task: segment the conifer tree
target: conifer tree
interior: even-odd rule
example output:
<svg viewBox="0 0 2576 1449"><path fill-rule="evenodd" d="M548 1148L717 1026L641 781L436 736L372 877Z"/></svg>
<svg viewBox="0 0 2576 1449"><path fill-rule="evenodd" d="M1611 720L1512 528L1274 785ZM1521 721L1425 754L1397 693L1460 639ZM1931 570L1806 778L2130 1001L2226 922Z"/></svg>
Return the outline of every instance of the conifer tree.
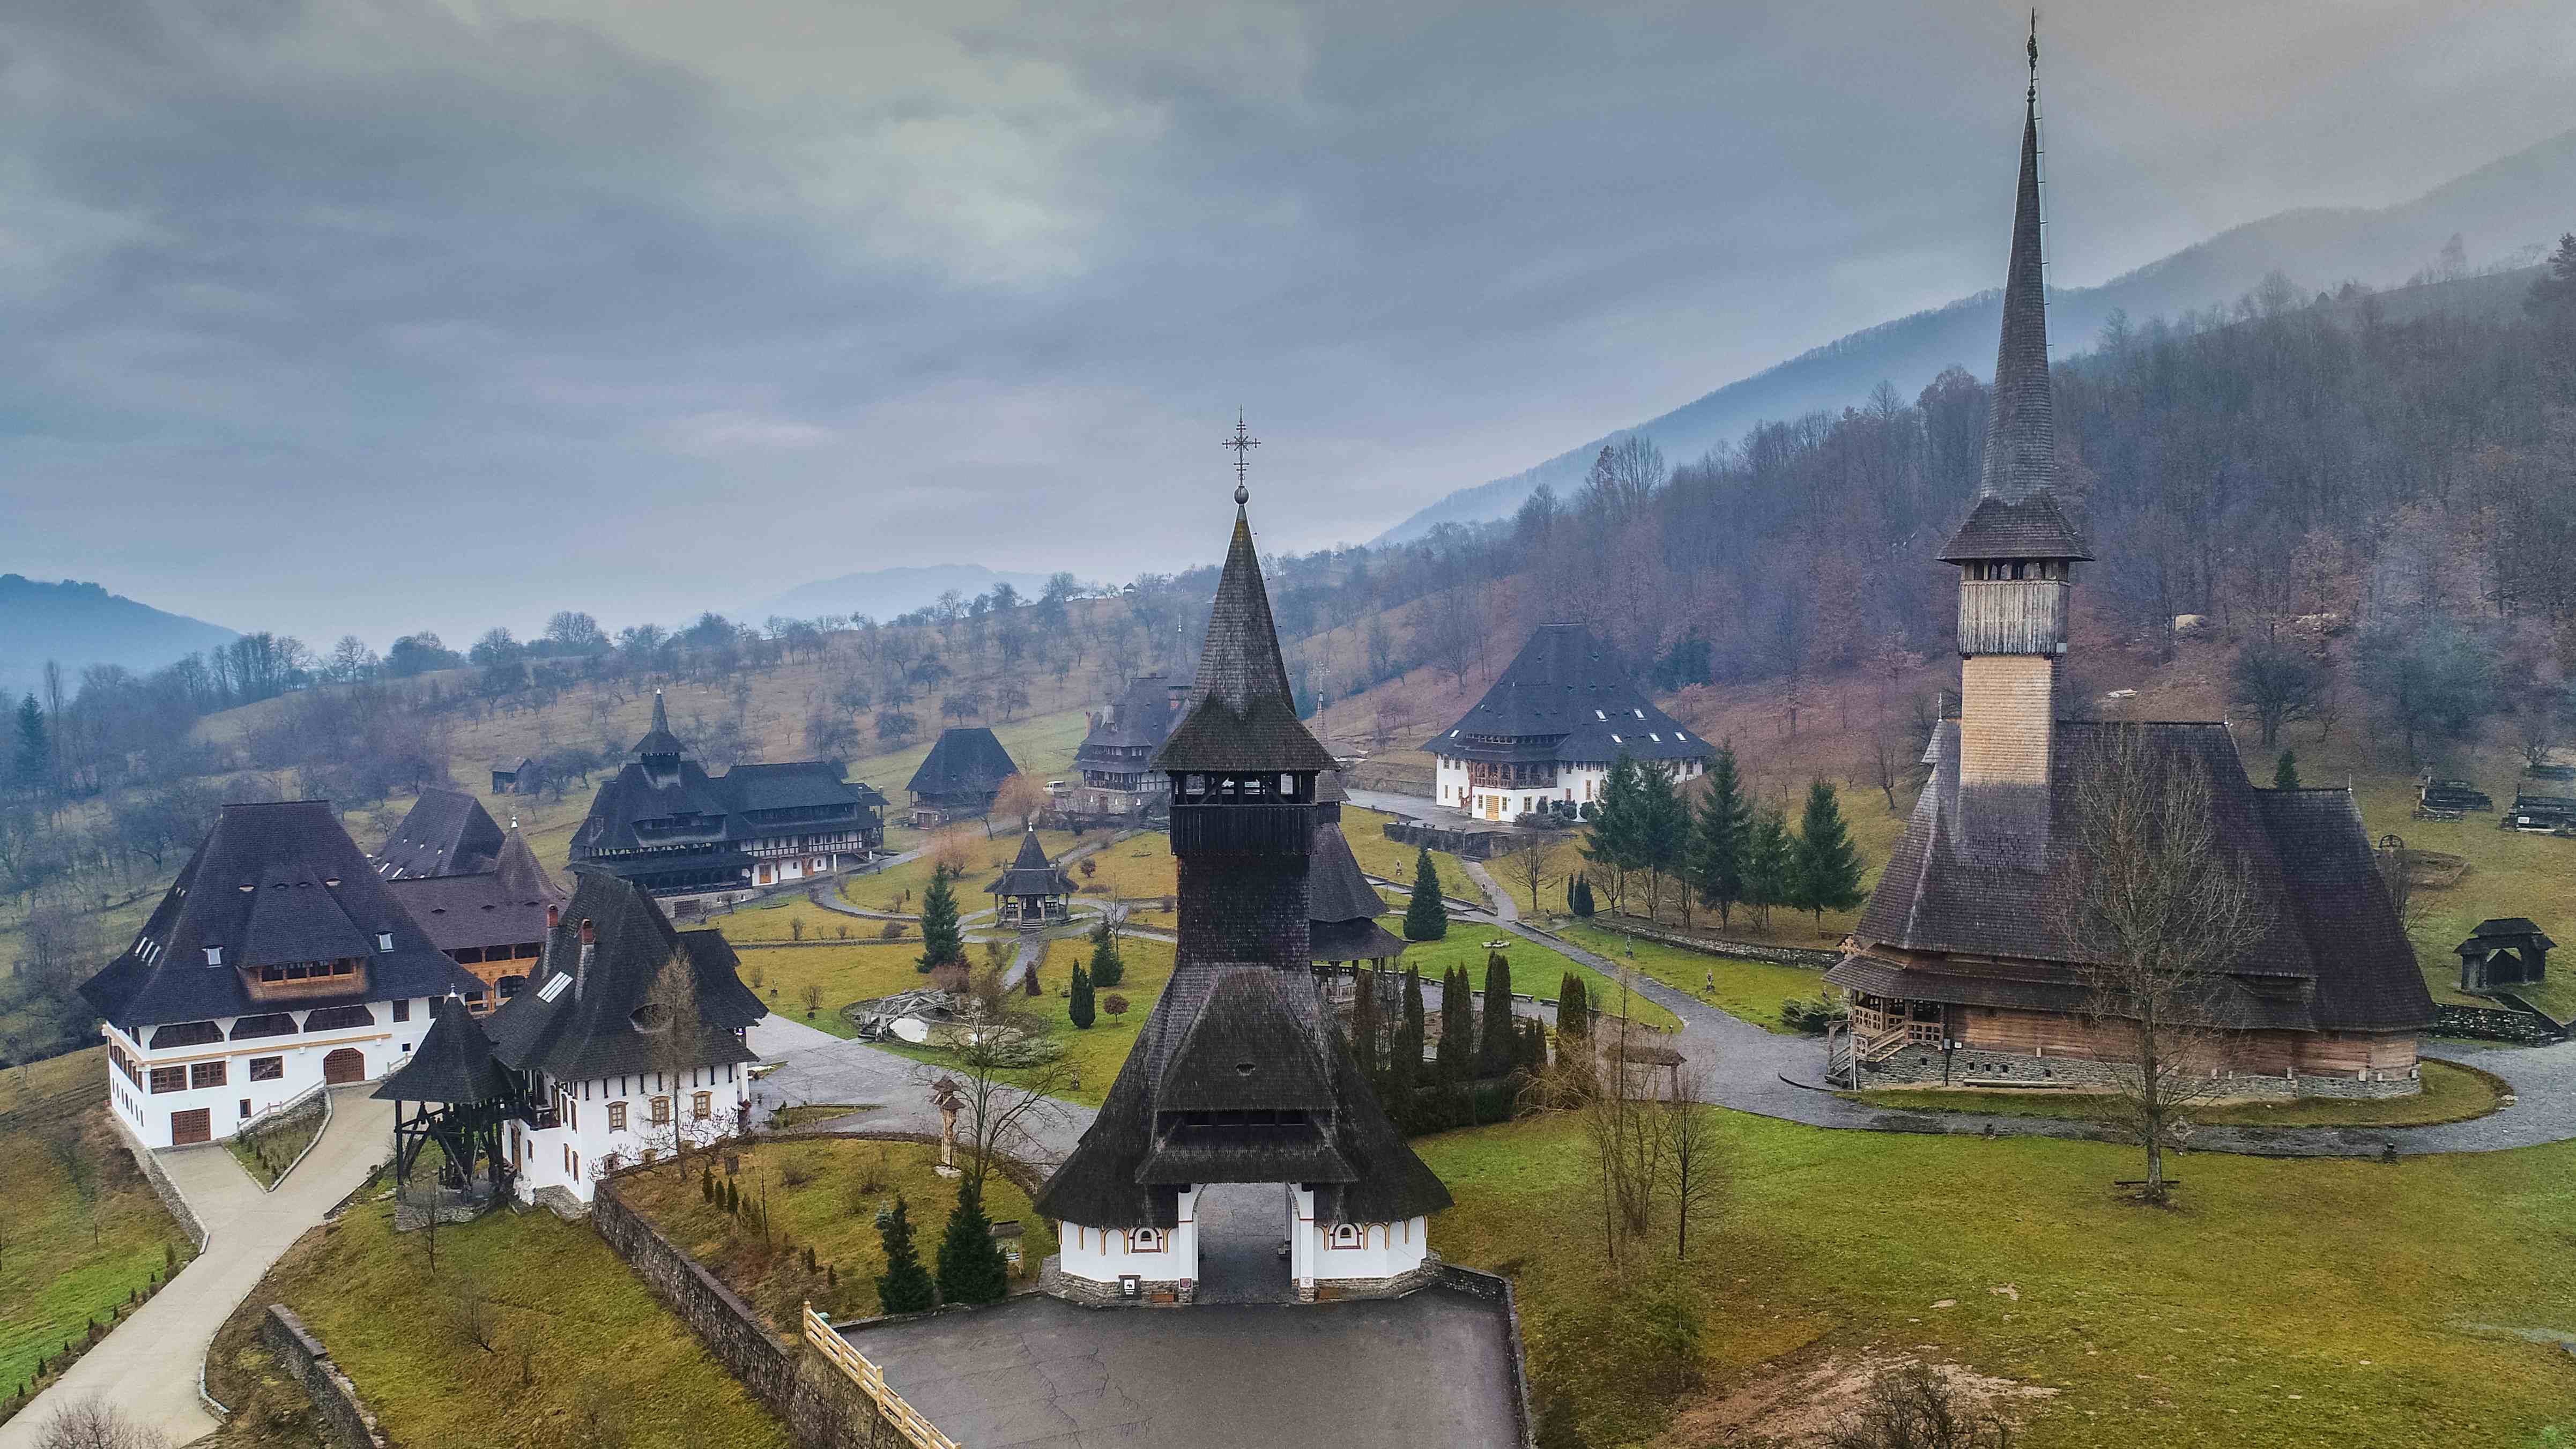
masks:
<svg viewBox="0 0 2576 1449"><path fill-rule="evenodd" d="M1000 1247L991 1237L991 1224L980 1204L980 1193L969 1183L962 1183L938 1251L938 1287L943 1301L952 1304L977 1304L997 1302L1008 1293L1008 1264Z"/></svg>
<svg viewBox="0 0 2576 1449"><path fill-rule="evenodd" d="M1665 880L1680 877L1686 869L1691 833L1691 813L1666 766L1657 761L1639 765L1635 805L1636 816L1634 832L1635 863L1648 877L1648 897L1644 913L1650 921L1658 916ZM1689 897L1685 891L1686 916Z"/></svg>
<svg viewBox="0 0 2576 1449"><path fill-rule="evenodd" d="M1445 1083L1462 1081L1474 1076L1475 1053L1472 993L1464 968L1460 966L1445 971L1442 984L1443 1000L1438 1038L1435 1048L1435 1065L1438 1078Z"/></svg>
<svg viewBox="0 0 2576 1449"><path fill-rule="evenodd" d="M1591 885L1587 876L1578 876L1574 887L1575 895L1569 905L1573 912L1579 919L1589 920L1595 915L1596 905Z"/></svg>
<svg viewBox="0 0 2576 1449"><path fill-rule="evenodd" d="M1439 880L1427 847L1418 852L1416 876L1403 923L1403 934L1408 941L1430 941L1444 939L1447 933L1448 921L1445 903L1441 895Z"/></svg>
<svg viewBox="0 0 2576 1449"><path fill-rule="evenodd" d="M1829 783L1816 779L1808 792L1791 873L1794 906L1813 912L1820 926L1823 910L1846 910L1861 903L1861 864L1839 811L1837 794Z"/></svg>
<svg viewBox="0 0 2576 1449"><path fill-rule="evenodd" d="M1402 1020L1394 1034L1386 1078L1388 1085L1384 1104L1398 1128L1408 1130L1415 1114L1415 1088L1419 1080L1424 1043L1424 1004L1418 968L1406 969Z"/></svg>
<svg viewBox="0 0 2576 1449"><path fill-rule="evenodd" d="M1105 990L1118 986L1123 978L1123 959L1120 953L1116 934L1105 917L1092 932L1093 949L1089 971L1092 986Z"/></svg>
<svg viewBox="0 0 2576 1449"><path fill-rule="evenodd" d="M1721 745L1707 773L1707 786L1693 824L1689 869L1690 885L1700 904L1720 911L1722 926L1731 922L1731 909L1743 900L1743 866L1747 840L1752 827L1752 809L1743 794L1737 762L1730 745Z"/></svg>
<svg viewBox="0 0 2576 1449"><path fill-rule="evenodd" d="M917 1254L906 1200L898 1194L893 1207L878 1224L886 1267L877 1279L876 1290L882 1311L889 1314L925 1311L936 1306L938 1290Z"/></svg>
<svg viewBox="0 0 2576 1449"><path fill-rule="evenodd" d="M1096 1018L1093 983L1082 966L1077 964L1073 969L1069 990L1068 1009L1069 1018L1076 1029L1088 1029Z"/></svg>
<svg viewBox="0 0 2576 1449"><path fill-rule="evenodd" d="M1640 783L1639 768L1634 758L1622 750L1605 774L1598 811L1581 850L1585 860L1610 872L1613 909L1624 909L1626 874L1638 866L1640 848L1637 800Z"/></svg>
<svg viewBox="0 0 2576 1449"><path fill-rule="evenodd" d="M1516 1064L1519 1049L1514 1037L1511 972L1507 957L1502 952L1489 952L1483 991L1479 1060L1482 1076L1500 1077L1508 1074Z"/></svg>
<svg viewBox="0 0 2576 1449"><path fill-rule="evenodd" d="M1778 810L1763 808L1756 813L1753 829L1747 837L1743 871L1744 903L1757 911L1762 924L1768 926L1771 907L1788 903L1795 845L1783 816Z"/></svg>
<svg viewBox="0 0 2576 1449"><path fill-rule="evenodd" d="M42 788L51 777L51 746L46 716L34 693L28 692L17 710L16 722L15 771L18 785L31 790Z"/></svg>
<svg viewBox="0 0 2576 1449"><path fill-rule="evenodd" d="M2283 790L2296 790L2302 787L2296 764L2295 751L2284 748L2278 759L2272 788Z"/></svg>
<svg viewBox="0 0 2576 1449"><path fill-rule="evenodd" d="M1374 1084L1383 1071L1378 1039L1380 1030L1375 988L1375 972L1361 969L1357 975L1352 1034L1354 1055L1364 1077Z"/></svg>
<svg viewBox="0 0 2576 1449"><path fill-rule="evenodd" d="M1585 980L1569 971L1562 977L1558 1007L1557 1029L1560 1039L1587 1037L1590 1031L1590 1008Z"/></svg>
<svg viewBox="0 0 2576 1449"><path fill-rule="evenodd" d="M1543 1021L1533 1018L1521 1022L1519 1065L1524 1072L1533 1073L1543 1070L1547 1063L1546 1031Z"/></svg>
<svg viewBox="0 0 2576 1449"><path fill-rule="evenodd" d="M931 881L924 893L920 918L924 949L917 962L917 970L926 974L943 966L964 965L965 957L959 923L959 914L948 868L942 863L935 865Z"/></svg>

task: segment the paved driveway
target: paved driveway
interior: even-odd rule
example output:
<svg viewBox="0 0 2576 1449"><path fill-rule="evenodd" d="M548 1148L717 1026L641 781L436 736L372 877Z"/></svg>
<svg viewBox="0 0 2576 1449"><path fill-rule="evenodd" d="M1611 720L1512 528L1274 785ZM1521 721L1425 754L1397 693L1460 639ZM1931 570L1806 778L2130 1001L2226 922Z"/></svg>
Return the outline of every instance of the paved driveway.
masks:
<svg viewBox="0 0 2576 1449"><path fill-rule="evenodd" d="M1343 1445L1499 1446L1517 1443L1508 1323L1498 1305L1440 1286L1391 1301L1285 1306L1198 1305L1181 1309L1085 1309L1033 1294L997 1306L846 1330L844 1336L883 1368L892 1387L943 1431L973 1449L1102 1449L1207 1449L1307 1449Z"/></svg>
<svg viewBox="0 0 2576 1449"><path fill-rule="evenodd" d="M198 1397L199 1372L214 1334L285 1250L362 1182L390 1152L391 1104L368 1100L371 1083L335 1091L332 1123L275 1193L262 1192L221 1144L160 1152L160 1162L211 1236L209 1247L17 1417L0 1426L0 1449L33 1449L41 1426L61 1404L95 1396L117 1407L138 1424L159 1430L175 1445L192 1442L218 1427Z"/></svg>

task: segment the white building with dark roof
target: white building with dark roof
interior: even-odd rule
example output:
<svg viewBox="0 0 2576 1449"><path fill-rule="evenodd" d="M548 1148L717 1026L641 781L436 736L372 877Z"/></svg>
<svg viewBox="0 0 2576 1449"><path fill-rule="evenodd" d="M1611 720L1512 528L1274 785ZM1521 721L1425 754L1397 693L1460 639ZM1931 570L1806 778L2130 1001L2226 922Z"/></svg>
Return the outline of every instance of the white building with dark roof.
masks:
<svg viewBox="0 0 2576 1449"><path fill-rule="evenodd" d="M1435 757L1435 802L1482 820L1506 821L1556 805L1579 806L1599 800L1610 765L1622 754L1664 770L1677 784L1700 776L1714 758L1713 746L1675 721L1643 693L1591 631L1574 622L1542 624L1475 706L1423 748Z"/></svg>
<svg viewBox="0 0 2576 1449"><path fill-rule="evenodd" d="M432 1000L482 986L440 951L371 867L327 801L225 805L215 825L130 945L79 989L104 1020L114 1116L149 1149L228 1139L242 1124L319 1086L371 1080L397 1067L428 1030Z"/></svg>

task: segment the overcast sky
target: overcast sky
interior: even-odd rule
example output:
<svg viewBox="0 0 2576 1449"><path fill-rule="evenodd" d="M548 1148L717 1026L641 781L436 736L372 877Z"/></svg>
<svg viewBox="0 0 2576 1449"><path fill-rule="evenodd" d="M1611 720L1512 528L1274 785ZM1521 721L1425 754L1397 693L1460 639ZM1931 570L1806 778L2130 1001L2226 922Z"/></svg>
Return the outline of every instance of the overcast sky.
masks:
<svg viewBox="0 0 2576 1449"><path fill-rule="evenodd" d="M1218 442L1242 406L1257 436L1255 518L1273 550L1364 539L1428 501L1647 417L1846 330L1999 284L2019 114L2021 12L2005 4L1340 5L630 0L20 0L0 30L0 570L83 579L219 623L328 638L438 628L451 644L577 606L617 628L874 566L955 561L1112 579L1209 560L1220 550L1231 477ZM2568 128L2576 77L2576 6L2189 1L2071 7L2042 18L2054 280L2082 286L2285 206L2388 203Z"/></svg>

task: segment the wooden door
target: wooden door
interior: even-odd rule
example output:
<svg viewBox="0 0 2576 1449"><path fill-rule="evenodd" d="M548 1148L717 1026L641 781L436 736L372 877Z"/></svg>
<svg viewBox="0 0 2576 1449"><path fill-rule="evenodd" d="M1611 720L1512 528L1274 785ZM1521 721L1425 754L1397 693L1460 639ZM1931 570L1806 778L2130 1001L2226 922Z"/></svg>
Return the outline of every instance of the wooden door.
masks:
<svg viewBox="0 0 2576 1449"><path fill-rule="evenodd" d="M175 1147L208 1142L211 1138L210 1109L201 1108L173 1113L171 1121L172 1142Z"/></svg>
<svg viewBox="0 0 2576 1449"><path fill-rule="evenodd" d="M324 1079L328 1084L349 1084L364 1081L364 1060L362 1052L353 1048L340 1048L329 1053L324 1060Z"/></svg>

